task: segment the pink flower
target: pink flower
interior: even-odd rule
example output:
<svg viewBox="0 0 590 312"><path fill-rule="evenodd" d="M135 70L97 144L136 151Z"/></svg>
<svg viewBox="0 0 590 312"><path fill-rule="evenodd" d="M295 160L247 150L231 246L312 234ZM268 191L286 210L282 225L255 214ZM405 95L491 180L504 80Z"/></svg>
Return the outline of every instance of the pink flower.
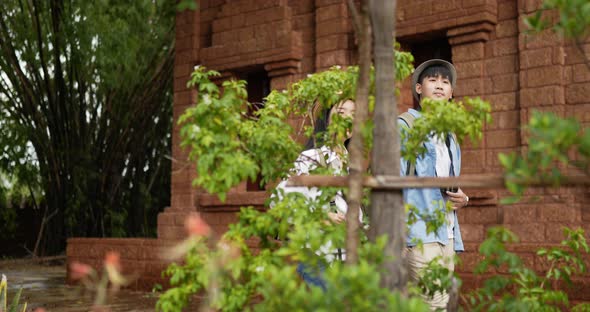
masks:
<svg viewBox="0 0 590 312"><path fill-rule="evenodd" d="M108 251L105 257L105 269L109 278L109 281L113 284L115 288L117 288L122 285L128 285L128 280L121 273L121 267L120 254L115 251Z"/></svg>
<svg viewBox="0 0 590 312"><path fill-rule="evenodd" d="M119 270L121 266L120 263L120 255L118 252L114 251L110 251L106 253L105 258L105 262L104 260L105 266L109 266Z"/></svg>
<svg viewBox="0 0 590 312"><path fill-rule="evenodd" d="M188 216L185 221L185 228L188 234L192 236L207 236L211 234L211 229L209 225L201 218L199 214L194 213Z"/></svg>
<svg viewBox="0 0 590 312"><path fill-rule="evenodd" d="M91 272L93 270L91 266L75 261L70 264L70 278L73 280L77 280L82 279L88 276Z"/></svg>

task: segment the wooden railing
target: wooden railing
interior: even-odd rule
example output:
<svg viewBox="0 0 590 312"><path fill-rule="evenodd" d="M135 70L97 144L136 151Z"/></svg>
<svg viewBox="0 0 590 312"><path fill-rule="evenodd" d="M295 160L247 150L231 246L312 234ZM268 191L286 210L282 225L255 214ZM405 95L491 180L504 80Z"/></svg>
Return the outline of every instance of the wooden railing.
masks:
<svg viewBox="0 0 590 312"><path fill-rule="evenodd" d="M365 178L364 186L369 188L382 190L393 189L417 188L451 187L455 186L473 189L502 188L505 186L506 180L504 176L500 175L467 175L458 177L410 177L388 176L369 176ZM348 186L348 176L304 175L291 177L288 184L289 186L344 187ZM557 185L552 181L545 179L537 179L522 181L513 181L529 186L590 186L590 176L584 175L563 175Z"/></svg>

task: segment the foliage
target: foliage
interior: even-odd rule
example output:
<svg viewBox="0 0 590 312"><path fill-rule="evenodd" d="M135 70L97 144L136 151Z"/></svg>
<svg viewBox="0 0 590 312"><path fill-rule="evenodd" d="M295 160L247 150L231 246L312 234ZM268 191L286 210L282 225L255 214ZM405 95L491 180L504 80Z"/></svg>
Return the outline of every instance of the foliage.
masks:
<svg viewBox="0 0 590 312"><path fill-rule="evenodd" d="M197 0L179 0L177 4L177 9L178 11L191 10L197 10L198 8L198 4Z"/></svg>
<svg viewBox="0 0 590 312"><path fill-rule="evenodd" d="M447 220L446 216L448 212L453 211L452 204L450 201L445 202L441 200L442 201L433 202L431 212L427 211L422 211L415 206L411 204L405 204L404 207L406 211L406 220L409 227L414 224L419 220L425 221L426 233L428 234L435 233L440 227L446 226ZM412 242L418 246L421 246L424 242L417 240Z"/></svg>
<svg viewBox="0 0 590 312"><path fill-rule="evenodd" d="M471 296L469 304L473 310L498 311L512 310L533 311L560 311L571 307L566 292L557 288L553 285L571 284L571 277L586 272L587 268L584 259L590 251L581 229L576 230L564 229L565 240L561 244L563 248L540 249L537 253L537 257L543 257L548 268L543 276L538 276L534 270L526 267L517 255L507 251L505 244L517 242L517 236L502 227L489 230L488 239L480 246L480 252L485 258L478 266L477 272L481 274L491 271L506 273L505 275L496 275L489 278L484 282L484 286ZM583 129L578 121L572 118L564 119L550 113L533 112L530 122L525 128L528 136L528 148L521 154L499 154L500 163L505 167L506 187L515 196L504 199L503 203L512 203L519 200L530 183L541 182L548 182L558 187L562 178L561 168L571 166L588 174L590 150L590 131ZM573 307L576 312L589 308L584 303ZM556 281L565 282L560 284Z"/></svg>
<svg viewBox="0 0 590 312"><path fill-rule="evenodd" d="M0 224L4 224L0 233L0 239L13 239L19 227L19 214L24 209L33 209L38 208L38 204L42 199L41 192L38 188L38 184L28 185L31 180L25 180L25 182L17 177L19 171L3 173L0 169ZM39 178L37 176L32 176L31 179ZM34 169L34 167L29 168Z"/></svg>
<svg viewBox="0 0 590 312"><path fill-rule="evenodd" d="M401 152L401 157L411 162L415 162L417 157L426 152L423 142L427 141L429 136L439 136L443 137L448 133L454 133L461 143L463 138L469 136L472 142L478 142L481 138L483 134L483 128L484 122L490 122L491 118L490 114L491 108L489 103L478 98L466 98L462 101L436 101L428 98L424 98L421 103L421 117L416 119L412 128L401 132L401 138L404 142L404 148Z"/></svg>
<svg viewBox="0 0 590 312"><path fill-rule="evenodd" d="M551 113L534 112L526 129L529 140L528 149L521 155L514 153L499 155L499 159L506 172L506 187L516 196L505 199L505 202L512 202L519 199L526 189L528 183L538 181L547 181L558 187L562 176L560 167L572 166L579 169L587 175L589 174L590 156L590 130L582 128L579 121L573 118L563 119ZM574 152L577 157L573 158Z"/></svg>
<svg viewBox="0 0 590 312"><path fill-rule="evenodd" d="M21 287L14 296L12 301L10 305L7 310L8 299L7 301L8 286L6 276L2 273L0 283L0 311L13 312L17 312L22 291ZM24 312L26 311L27 303L24 303L21 311Z"/></svg>
<svg viewBox="0 0 590 312"><path fill-rule="evenodd" d="M230 225L230 230L216 243L212 237L188 237L187 242L190 249L184 260L184 265L171 265L166 271L174 288L161 295L156 308L161 311L177 311L185 307L190 296L199 292L206 291L209 306L222 311L240 311L244 310L265 311L279 310L314 311L335 311L340 309L370 311L394 310L403 311L428 311L427 307L417 299L407 299L380 288L378 265L384 259L381 251L385 242L384 238L373 243L364 243L359 251L360 263L354 266L345 266L337 261L327 266L324 274L328 291L324 293L320 287L309 287L297 276L296 267L298 263L306 263L310 268L322 264L327 257L331 257L334 250L325 246L343 246L345 234L344 225L328 224L325 209L308 209L319 206L333 195L325 193L321 199L314 201L295 193L291 193L265 213L251 208L242 208L238 223ZM254 238L259 240L260 251L253 251L247 242ZM284 239L280 242L274 239L277 235Z"/></svg>
<svg viewBox="0 0 590 312"><path fill-rule="evenodd" d="M182 146L189 148L191 160L195 161L199 174L193 183L205 188L208 192L217 194L223 199L228 190L247 178L254 180L260 174L263 184L284 177L302 147L292 138L293 130L286 120L293 115L302 116L304 121L296 130L296 134L312 134L314 111L317 104L326 109L346 99L354 99L359 68L353 65L345 69L335 66L329 70L314 74L310 74L307 78L293 84L285 91L274 90L267 96L263 107L255 111L253 115L248 115L246 107L252 105L246 101L245 81L225 81L222 85L224 93L209 79L219 74L199 66L192 74L187 87L196 87L198 91L197 105L187 109L179 119L181 126ZM398 78L402 79L411 72L412 66L408 62L413 59L408 52L396 52ZM324 142L330 146L333 136L343 135L350 127L350 121L343 120L333 123L325 136ZM364 135L370 136L370 125Z"/></svg>
<svg viewBox="0 0 590 312"><path fill-rule="evenodd" d="M527 268L517 255L508 251L506 245L518 242L516 235L504 228L499 227L488 230L488 237L481 245L479 251L483 258L476 268L476 274L494 273L485 280L482 287L473 292L469 298L469 310L478 311L559 311L570 306L567 295L564 290L555 289L556 282L561 281L571 285L571 277L585 273L587 269L584 259L590 251L581 229L574 230L564 229L565 240L561 244L561 248L541 249L537 252L537 257L542 258L541 262L546 264L548 268L542 276L537 275L534 270ZM573 308L582 309L582 305Z"/></svg>
<svg viewBox="0 0 590 312"><path fill-rule="evenodd" d="M186 305L193 294L206 292L207 306L226 311L283 309L287 304L291 310L332 310L336 309L371 310L391 309L404 311L425 310L425 306L417 299L409 299L382 289L379 284L380 279L379 264L384 260L381 251L386 240L362 244L359 265L345 266L337 262L327 265L324 276L329 290L326 294L319 288L307 286L297 275L296 267L299 262L315 268L333 257L334 249L328 246L344 246L346 227L329 223L324 208L338 189L324 187L319 198L312 200L297 193L274 194L271 209L265 212L243 207L237 224L230 225L230 230L218 241L191 237L178 247L186 252L183 265L173 264L165 271L174 287L160 297L157 309L164 311L177 311ZM319 108L326 109L343 100L354 98L358 67L352 66L345 69L338 67L312 75L292 85L285 91L271 91L263 106L252 115L246 114L248 103L243 81L225 81L222 90L208 79L218 74L201 67L196 69L188 85L199 88L197 105L188 109L179 120L181 127L182 145L189 148L191 159L196 162L199 176L194 183L223 198L229 189L245 179L261 175L263 183L285 177L302 147L292 138L293 128L287 124L287 118L297 115L306 121L296 129L296 133L311 135L314 118ZM351 125L350 119L335 117L327 132L313 138L334 147ZM399 76L411 73L411 54L397 52ZM253 252L247 242L257 240L260 250ZM334 174L319 166L315 172Z"/></svg>
<svg viewBox="0 0 590 312"><path fill-rule="evenodd" d="M223 95L212 81L208 78L218 74L213 71L207 71L201 66L193 74L187 86L197 86L199 91L199 104L188 109L179 119L179 123L187 123L181 128L182 146L190 148L189 158L196 161L199 174L194 183L202 186L210 192L217 194L222 198L229 189L247 178L254 180L259 173L263 173L264 183L276 178L281 169L286 170L286 164L297 156L297 145L290 137L291 129L285 121L288 115L284 111L285 102L268 103L265 107L255 112L255 116L249 116L245 113L244 106L249 105L246 100L245 81L227 81L223 83Z"/></svg>
<svg viewBox="0 0 590 312"><path fill-rule="evenodd" d="M306 79L291 86L286 92L272 91L266 99L264 107L256 111L252 117L247 114L245 107L250 105L246 100L245 81L227 81L223 83L223 95L209 77L217 75L215 71L208 71L203 67L199 67L194 72L188 86L197 86L199 91L198 105L190 108L180 117L182 142L181 146L190 147L189 157L196 162L199 175L193 183L204 187L207 191L217 194L223 199L226 192L231 188L247 178L254 180L259 174L263 177L262 184L285 176L302 147L291 137L293 130L286 121L291 114L300 114L309 120L316 101L327 107L352 96L354 80L355 67L350 67L347 71L336 68L320 73L311 75Z"/></svg>
<svg viewBox="0 0 590 312"><path fill-rule="evenodd" d="M58 212L48 225L46 246L56 252L62 250L67 236L114 236L154 234L155 215L168 201L168 186L170 161L165 157L170 151L171 107L175 3L167 1L137 1L132 4L107 1L73 2L67 1L25 1L7 0L0 3L0 122L4 130L0 138L4 151L0 153L0 159L8 159L9 163L26 164L34 169L20 181L41 190L50 213Z"/></svg>
<svg viewBox="0 0 590 312"><path fill-rule="evenodd" d="M579 39L588 35L588 30L590 26L590 3L586 0L544 0L540 9L533 15L524 19L526 25L536 33L549 28L567 38L572 38ZM542 14L549 10L556 10L560 17L554 20L548 16Z"/></svg>
<svg viewBox="0 0 590 312"><path fill-rule="evenodd" d="M25 131L18 124L8 118L7 110L0 110L0 127L3 129L10 129L10 131L5 131L0 137L0 224L5 224L1 232L0 230L0 238L12 238L18 225L16 207L22 207L24 203L32 202L39 202L41 196L39 186L39 174L38 169L34 162L34 157L24 135Z"/></svg>
<svg viewBox="0 0 590 312"><path fill-rule="evenodd" d="M429 262L424 268L415 288L410 288L411 292L412 290L418 294L423 294L432 297L438 292L448 292L453 288L455 283L457 284L457 290L461 284L460 279L455 275L454 271L451 271L446 264L450 261L454 261L454 263L458 263L459 258L455 255L454 259L444 259L441 257L436 257ZM420 248L419 246L414 248Z"/></svg>

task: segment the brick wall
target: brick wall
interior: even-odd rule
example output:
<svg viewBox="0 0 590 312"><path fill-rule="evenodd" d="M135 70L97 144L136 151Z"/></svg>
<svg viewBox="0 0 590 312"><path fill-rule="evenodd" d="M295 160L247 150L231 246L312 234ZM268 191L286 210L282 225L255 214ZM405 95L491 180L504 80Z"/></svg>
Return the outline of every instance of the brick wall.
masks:
<svg viewBox="0 0 590 312"><path fill-rule="evenodd" d="M161 278L161 272L168 266L168 262L161 257L166 248L172 247L171 243L167 241L154 239L130 239L102 238L70 238L67 243L67 260L68 268L71 263L75 261L85 263L90 265L100 272L102 272L104 264L103 262L106 254L111 251L119 253L121 258L121 267L123 275L132 277L132 283L128 286L131 288L149 291L158 283L164 286L168 285L166 281ZM70 273L68 271L67 282L71 283Z"/></svg>
<svg viewBox="0 0 590 312"><path fill-rule="evenodd" d="M334 65L347 65L351 63L352 31L352 27L348 12L346 1L330 1L316 0L316 9L315 20L316 24L315 39L315 66L317 71L325 70Z"/></svg>
<svg viewBox="0 0 590 312"><path fill-rule="evenodd" d="M527 123L533 110L554 112L563 117L576 117L587 125L588 101L580 96L574 85L581 89L588 86L588 79L581 68L582 58L567 54L573 49L571 45L548 31L536 37L525 34L526 29L521 20L540 6L540 1L498 1L497 21L487 40L469 48L453 47L453 59L459 72L458 90L462 93L478 87L472 82L468 83L468 90L463 89L462 71L481 72L479 80L483 82L483 90L469 95L479 95L491 102L493 122L486 126L484 140L478 148L466 143L464 151L463 165L465 174L493 173L501 170L497 154L527 149L527 137L521 126ZM547 269L535 255L534 251L541 247L556 246L563 238L563 227L584 227L588 234L588 228L583 217L588 205L588 188L581 187L563 188L558 189L542 188L530 189L520 203L512 205L498 205L498 199L511 195L505 190L466 191L476 195L472 206L462 210L459 215L466 244L467 252L461 255L463 263L458 269L468 289L480 283L481 279L470 274L478 256L476 252L489 227L503 225L518 235L521 243L510 247L539 273ZM578 291L570 293L570 301L590 301L590 291ZM588 276L575 278L574 288L585 289L589 281ZM477 59L482 54L483 66L479 66ZM573 72L578 72L578 83L574 81ZM473 80L470 73L465 79Z"/></svg>
<svg viewBox="0 0 590 312"><path fill-rule="evenodd" d="M171 175L171 204L158 217L158 237L165 240L178 239L182 237L183 233L182 222L177 221L194 209L194 203L201 190L193 188L191 183L195 176L194 166L187 161L188 152L180 147L179 128L175 121L172 135L172 153L173 157ZM200 22L201 18L199 12L185 11L177 15L176 24L176 52L174 72L174 99L173 117L176 121L182 113L193 103L196 93L186 88L186 84L195 65L194 61L198 56L198 50L202 43L200 39Z"/></svg>

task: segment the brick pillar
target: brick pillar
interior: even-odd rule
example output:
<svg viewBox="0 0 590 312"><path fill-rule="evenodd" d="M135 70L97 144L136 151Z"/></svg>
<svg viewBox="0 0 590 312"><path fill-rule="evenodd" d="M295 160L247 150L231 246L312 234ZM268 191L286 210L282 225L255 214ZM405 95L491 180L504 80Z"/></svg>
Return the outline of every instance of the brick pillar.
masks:
<svg viewBox="0 0 590 312"><path fill-rule="evenodd" d="M566 90L569 86L566 75L567 70L565 49L568 44L550 29L538 34L527 34L527 29L524 23L518 23L519 77L520 90L518 99L520 104L520 120L522 125L528 124L533 111L551 112L561 117L567 117L568 106L566 102ZM582 187L575 187L569 188L562 187L558 188L533 188L526 193L537 201L526 200L509 208L519 213L504 216L506 225L520 237L522 242L529 243L558 243L563 239L562 230L563 226L576 227L583 225L583 207L588 204L582 202L586 190ZM526 1L518 0L518 19L520 20L539 9L543 2L539 0L530 0ZM526 151L528 144L525 129L521 129L522 142L520 147ZM549 17L559 18L555 12L547 12Z"/></svg>
<svg viewBox="0 0 590 312"><path fill-rule="evenodd" d="M486 73L488 77L486 92L486 97L492 104L492 115L493 121L486 128L486 142L488 150L486 165L491 172L497 172L501 167L498 160L498 154L519 150L521 143L520 126L520 106L518 98L518 91L520 87L518 69L519 65L518 28L518 19L516 6L514 1L503 1L498 4L498 21L488 45L487 54L489 60L486 64Z"/></svg>
<svg viewBox="0 0 590 312"><path fill-rule="evenodd" d="M173 112L174 126L172 136L172 161L171 184L171 205L158 215L158 238L166 240L177 239L184 237L183 223L186 215L195 210L196 199L199 192L192 187L192 181L195 177L195 168L188 161L188 152L180 147L179 127L176 122L185 109L194 103L195 96L194 91L187 89L186 84L195 65L195 61L198 57L199 45L199 28L200 14L199 10L188 10L177 14L176 19L176 52L174 68L174 87Z"/></svg>
<svg viewBox="0 0 590 312"><path fill-rule="evenodd" d="M316 71L324 70L335 65L341 65L345 66L352 63L351 56L351 47L353 46L352 27L348 11L347 5L345 0L316 0L316 13L315 17L316 21L315 31L316 39L315 47L316 53Z"/></svg>
<svg viewBox="0 0 590 312"><path fill-rule="evenodd" d="M536 35L526 34L527 28L523 23L519 23L519 39L518 44L520 52L520 89L521 123L527 124L533 110L553 112L561 117L565 117L565 88L566 84L565 73L565 64L564 41L550 29ZM526 1L518 0L519 20L535 11L539 8L542 1ZM527 146L525 141L522 146Z"/></svg>
<svg viewBox="0 0 590 312"><path fill-rule="evenodd" d="M271 89L276 90L286 89L290 84L296 81L296 74L300 72L301 64L301 60L295 60L278 61L280 62L269 63L264 66L265 69L268 73L268 75L271 79Z"/></svg>
<svg viewBox="0 0 590 312"><path fill-rule="evenodd" d="M457 70L457 85L454 91L454 98L460 100L464 97L483 97L490 82L487 71L486 45L490 39L495 24L489 22L483 22L477 24L452 28L446 32L452 49L452 61ZM483 240L488 225L498 223L499 211L495 205L496 201L496 193L490 190L474 190L464 189L470 198L470 209L463 209L458 215L460 219L464 242L478 242ZM489 156L485 153L489 145L485 139L475 144L465 139L461 147L462 153L462 175L481 174L485 172L486 168L485 164Z"/></svg>
<svg viewBox="0 0 590 312"><path fill-rule="evenodd" d="M458 76L457 85L454 91L454 98L459 100L466 96L473 97L480 97L485 94L485 90L489 84L489 78L486 71L486 58L485 51L486 43L490 38L490 32L494 29L494 25L490 23L481 23L473 25L464 26L453 28L447 31L447 35L452 48L452 55L454 66L456 67ZM481 166L486 163L486 151L487 143L485 140L477 143L477 147L471 142L466 141L462 146L462 174L466 174L483 173L487 166Z"/></svg>

